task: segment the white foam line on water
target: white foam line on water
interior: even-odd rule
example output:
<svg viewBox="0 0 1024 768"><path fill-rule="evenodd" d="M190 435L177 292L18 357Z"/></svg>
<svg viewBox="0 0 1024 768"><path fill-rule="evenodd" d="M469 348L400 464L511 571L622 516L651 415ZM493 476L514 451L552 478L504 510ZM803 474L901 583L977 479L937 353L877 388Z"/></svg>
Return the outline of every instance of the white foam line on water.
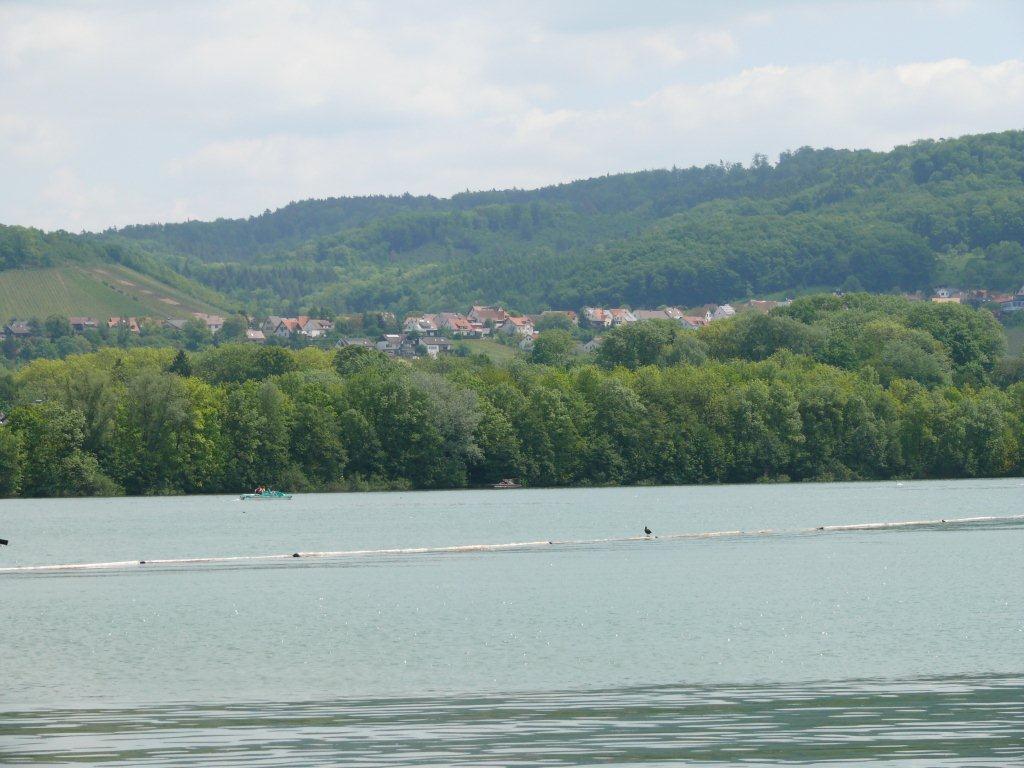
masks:
<svg viewBox="0 0 1024 768"><path fill-rule="evenodd" d="M646 535L573 540L549 540L488 544L476 544L429 547L325 551L303 551L287 554L275 554L156 559L2 567L0 573L105 570L156 565L176 565L251 563L317 558L344 558L485 552L496 552L535 549L551 546L567 547L642 541L673 540L695 540L721 538L758 537L791 534L812 534L893 529L946 525L967 525L973 523L1024 520L1024 515L986 516L963 518L831 525L798 529L766 529L750 531L738 530L674 533L651 536Z"/></svg>

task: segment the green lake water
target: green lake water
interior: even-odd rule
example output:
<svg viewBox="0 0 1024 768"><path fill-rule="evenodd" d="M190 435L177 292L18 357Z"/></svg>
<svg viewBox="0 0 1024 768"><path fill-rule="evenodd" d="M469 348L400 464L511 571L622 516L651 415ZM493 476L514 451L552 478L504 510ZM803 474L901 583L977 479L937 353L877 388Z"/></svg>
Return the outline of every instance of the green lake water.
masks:
<svg viewBox="0 0 1024 768"><path fill-rule="evenodd" d="M0 501L0 586L0 764L265 765L379 765L780 764L984 766L1024 763L1024 518L1024 482L1007 479L982 481L305 495L281 502L249 502L227 497ZM362 552L357 555L137 565L137 560L238 557L327 551ZM945 519L949 521L882 530L816 531L817 526ZM133 563L86 570L2 570L21 567L123 561ZM522 543L521 548L412 552L399 550ZM676 533L743 532L708 538L675 538ZM636 539L646 523L660 538Z"/></svg>

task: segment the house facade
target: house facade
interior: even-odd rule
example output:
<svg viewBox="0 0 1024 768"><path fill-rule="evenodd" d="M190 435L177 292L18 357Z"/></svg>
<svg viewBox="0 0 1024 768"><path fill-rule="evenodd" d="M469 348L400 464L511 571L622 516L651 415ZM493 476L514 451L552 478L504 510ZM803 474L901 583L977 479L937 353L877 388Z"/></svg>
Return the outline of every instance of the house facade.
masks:
<svg viewBox="0 0 1024 768"><path fill-rule="evenodd" d="M732 317L735 316L736 312L734 308L729 304L724 304L715 307L713 311L709 310L706 315L707 321L711 322Z"/></svg>
<svg viewBox="0 0 1024 768"><path fill-rule="evenodd" d="M370 349L375 349L375 343L368 338L362 337L342 337L336 342L335 347L339 349L345 347L352 346Z"/></svg>
<svg viewBox="0 0 1024 768"><path fill-rule="evenodd" d="M129 332L137 334L141 332L140 324L138 319L134 317L110 317L107 324L108 329L114 330L123 327L127 328Z"/></svg>
<svg viewBox="0 0 1024 768"><path fill-rule="evenodd" d="M440 313L438 316L438 328L450 331L453 335L466 337L479 334L479 329L474 326L467 316L456 313Z"/></svg>
<svg viewBox="0 0 1024 768"><path fill-rule="evenodd" d="M301 323L300 333L310 338L319 338L324 336L334 330L334 323L329 320L317 318L304 318L305 322Z"/></svg>
<svg viewBox="0 0 1024 768"><path fill-rule="evenodd" d="M1007 301L1003 301L1000 306L1002 312L1011 313L1024 310L1024 286L1014 296Z"/></svg>
<svg viewBox="0 0 1024 768"><path fill-rule="evenodd" d="M68 317L69 324L73 332L80 333L90 330L96 330L99 326L98 320L91 317Z"/></svg>
<svg viewBox="0 0 1024 768"><path fill-rule="evenodd" d="M215 334L219 332L223 326L224 322L223 316L209 314L200 312L196 312L192 315L204 323L211 334Z"/></svg>
<svg viewBox="0 0 1024 768"><path fill-rule="evenodd" d="M534 326L532 320L528 317L514 317L508 316L498 329L500 333L507 335L516 335L522 337L532 337L534 333Z"/></svg>
<svg viewBox="0 0 1024 768"><path fill-rule="evenodd" d="M472 323L476 323L482 325L486 325L489 323L493 326L498 326L505 322L509 316L507 312L500 307L484 306L473 305L466 318Z"/></svg>
<svg viewBox="0 0 1024 768"><path fill-rule="evenodd" d="M450 340L444 337L436 336L423 336L418 339L418 345L420 349L424 351L426 355L432 358L436 358L442 353L450 352L452 348L452 344Z"/></svg>
<svg viewBox="0 0 1024 768"><path fill-rule="evenodd" d="M433 333L439 330L438 321L438 316L435 314L425 314L417 316L410 316L406 318L403 324L403 331L406 333Z"/></svg>

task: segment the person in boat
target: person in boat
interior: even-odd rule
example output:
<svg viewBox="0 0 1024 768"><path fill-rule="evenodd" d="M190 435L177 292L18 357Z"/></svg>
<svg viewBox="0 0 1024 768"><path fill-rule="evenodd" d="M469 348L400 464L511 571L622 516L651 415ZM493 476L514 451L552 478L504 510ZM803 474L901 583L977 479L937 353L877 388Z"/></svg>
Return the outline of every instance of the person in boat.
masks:
<svg viewBox="0 0 1024 768"><path fill-rule="evenodd" d="M254 494L257 495L262 495L265 491L266 490L265 486L261 485L255 489Z"/></svg>

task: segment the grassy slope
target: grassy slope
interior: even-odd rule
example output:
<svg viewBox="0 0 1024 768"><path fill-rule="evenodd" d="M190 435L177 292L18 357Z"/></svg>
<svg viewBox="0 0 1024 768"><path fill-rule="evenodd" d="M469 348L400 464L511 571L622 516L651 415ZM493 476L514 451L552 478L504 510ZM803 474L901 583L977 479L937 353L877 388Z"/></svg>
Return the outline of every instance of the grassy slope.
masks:
<svg viewBox="0 0 1024 768"><path fill-rule="evenodd" d="M487 339L455 340L455 346L466 345L472 354L486 354L494 363L499 363L508 361L514 358L516 354L516 349L501 344Z"/></svg>
<svg viewBox="0 0 1024 768"><path fill-rule="evenodd" d="M1004 328L1007 341L1007 354L1011 356L1017 356L1024 355L1024 326L1012 326Z"/></svg>
<svg viewBox="0 0 1024 768"><path fill-rule="evenodd" d="M51 314L98 316L150 316L159 318L187 315L194 311L214 311L219 308L189 296L152 278L118 264L88 265L70 264L65 266L45 269L19 269L0 272L0 319L36 317L41 319Z"/></svg>

